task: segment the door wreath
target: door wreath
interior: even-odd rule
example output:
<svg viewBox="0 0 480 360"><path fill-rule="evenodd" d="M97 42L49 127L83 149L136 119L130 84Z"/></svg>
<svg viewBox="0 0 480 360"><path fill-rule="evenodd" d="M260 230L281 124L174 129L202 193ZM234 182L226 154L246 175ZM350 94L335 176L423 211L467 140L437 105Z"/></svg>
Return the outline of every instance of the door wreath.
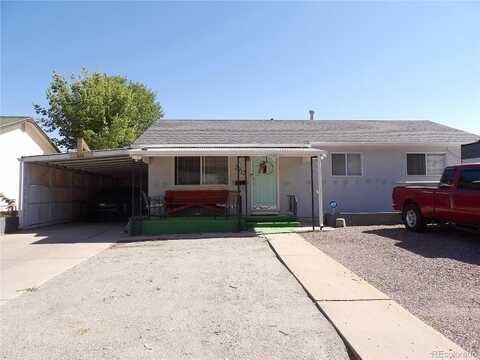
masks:
<svg viewBox="0 0 480 360"><path fill-rule="evenodd" d="M258 174L271 175L273 172L274 166L272 162L266 157L263 161L259 163L258 168Z"/></svg>

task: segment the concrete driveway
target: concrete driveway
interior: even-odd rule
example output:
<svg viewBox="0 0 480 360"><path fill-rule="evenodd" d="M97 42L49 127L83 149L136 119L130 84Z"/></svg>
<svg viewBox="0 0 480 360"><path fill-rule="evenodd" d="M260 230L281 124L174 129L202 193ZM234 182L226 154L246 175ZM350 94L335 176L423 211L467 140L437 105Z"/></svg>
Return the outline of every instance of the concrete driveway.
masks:
<svg viewBox="0 0 480 360"><path fill-rule="evenodd" d="M27 293L3 305L0 326L0 358L11 359L203 359L348 359L344 344L331 325L315 306L295 279L275 256L264 239L253 236L214 235L223 237L213 238L183 239L117 244L49 281L37 291Z"/></svg>
<svg viewBox="0 0 480 360"><path fill-rule="evenodd" d="M90 257L109 247L122 236L122 225L116 224L93 224L69 224L53 226L1 236L0 239L0 305L26 291L34 291L39 286L50 279Z"/></svg>

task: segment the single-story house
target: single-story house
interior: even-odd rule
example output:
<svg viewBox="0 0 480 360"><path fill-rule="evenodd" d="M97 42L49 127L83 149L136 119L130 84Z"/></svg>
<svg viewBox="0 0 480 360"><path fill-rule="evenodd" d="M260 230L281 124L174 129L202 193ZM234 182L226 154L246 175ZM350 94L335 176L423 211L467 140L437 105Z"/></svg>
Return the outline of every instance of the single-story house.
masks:
<svg viewBox="0 0 480 360"><path fill-rule="evenodd" d="M438 181L444 166L461 163L461 145L478 140L479 136L429 121L320 120L161 120L155 123L141 135L129 149L91 152L80 157L76 153L37 157L25 157L22 163L30 168L23 170L25 187L22 205L24 211L23 222L25 227L69 219L74 213L65 211L74 203L89 198L85 195L75 198L68 194L61 200L63 211L55 211L59 199L41 197L33 173L48 174L32 167L49 167L51 172L75 172L71 176L58 183L64 188L72 185L78 192L98 188L98 181L117 175L133 182L132 189L140 187L149 198L162 198L171 190L184 191L225 190L239 194L241 215L268 214L295 214L300 220L322 222L324 212L335 211L345 213L374 213L391 211L391 190L397 183ZM62 214L63 218L57 220L53 214ZM88 187L89 181L95 181L97 185ZM75 178L93 176L91 180Z"/></svg>
<svg viewBox="0 0 480 360"><path fill-rule="evenodd" d="M19 160L22 156L59 153L59 151L42 129L37 124L31 117L9 116L0 116L0 161L2 174L0 177L0 193L2 193L8 198L18 201L20 176L19 171ZM0 210L3 205L0 201Z"/></svg>
<svg viewBox="0 0 480 360"><path fill-rule="evenodd" d="M461 153L462 155L462 162L465 163L480 163L480 141L476 142L462 145Z"/></svg>

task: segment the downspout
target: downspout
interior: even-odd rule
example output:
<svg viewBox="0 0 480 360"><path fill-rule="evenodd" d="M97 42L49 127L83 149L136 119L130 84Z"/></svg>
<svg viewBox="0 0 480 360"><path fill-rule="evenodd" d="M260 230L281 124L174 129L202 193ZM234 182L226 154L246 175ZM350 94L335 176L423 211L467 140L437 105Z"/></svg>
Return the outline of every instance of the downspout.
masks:
<svg viewBox="0 0 480 360"><path fill-rule="evenodd" d="M323 189L322 168L322 157L320 154L317 158L317 167L318 189L318 210L319 224L320 230L322 230L324 226L323 213Z"/></svg>
<svg viewBox="0 0 480 360"><path fill-rule="evenodd" d="M315 157L316 156L311 156L310 159L310 172L311 192L311 209L312 227L312 231L315 231L315 222L314 195L314 185L313 166L313 160Z"/></svg>

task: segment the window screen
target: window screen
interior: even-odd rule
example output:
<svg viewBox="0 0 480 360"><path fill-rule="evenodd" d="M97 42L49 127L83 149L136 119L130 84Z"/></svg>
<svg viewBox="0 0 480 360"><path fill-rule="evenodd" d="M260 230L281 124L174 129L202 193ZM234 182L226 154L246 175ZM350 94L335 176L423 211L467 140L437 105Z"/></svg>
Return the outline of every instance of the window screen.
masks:
<svg viewBox="0 0 480 360"><path fill-rule="evenodd" d="M464 169L461 174L458 187L462 189L475 190L480 191L480 170L478 169Z"/></svg>
<svg viewBox="0 0 480 360"><path fill-rule="evenodd" d="M211 184L228 184L228 157L175 157L175 185L188 185Z"/></svg>
<svg viewBox="0 0 480 360"><path fill-rule="evenodd" d="M427 174L430 175L441 175L446 165L446 155L444 154L427 154Z"/></svg>
<svg viewBox="0 0 480 360"><path fill-rule="evenodd" d="M352 176L360 176L362 175L362 171L361 154L347 154L347 175Z"/></svg>
<svg viewBox="0 0 480 360"><path fill-rule="evenodd" d="M346 159L345 154L332 154L332 175L337 176L345 176L346 174Z"/></svg>
<svg viewBox="0 0 480 360"><path fill-rule="evenodd" d="M426 175L426 161L425 154L407 154L407 174L410 175Z"/></svg>
<svg viewBox="0 0 480 360"><path fill-rule="evenodd" d="M176 185L196 185L200 184L200 165L201 161L200 157L175 157L175 181Z"/></svg>
<svg viewBox="0 0 480 360"><path fill-rule="evenodd" d="M204 157L203 160L203 184L228 184L228 157Z"/></svg>

